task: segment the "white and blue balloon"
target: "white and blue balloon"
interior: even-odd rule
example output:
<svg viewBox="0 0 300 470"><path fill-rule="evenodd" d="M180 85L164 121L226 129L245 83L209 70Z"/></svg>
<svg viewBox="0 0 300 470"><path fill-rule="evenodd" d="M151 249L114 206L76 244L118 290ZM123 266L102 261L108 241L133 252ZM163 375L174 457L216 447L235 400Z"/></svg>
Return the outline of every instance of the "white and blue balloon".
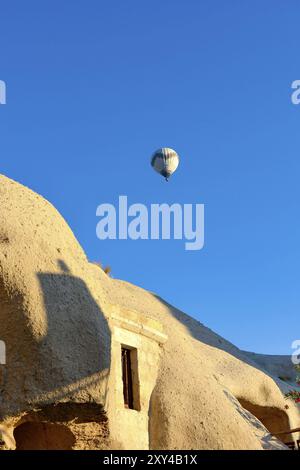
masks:
<svg viewBox="0 0 300 470"><path fill-rule="evenodd" d="M169 148L159 148L153 155L151 159L151 165L154 169L156 171L164 177L167 182L170 177L176 170L179 164L179 157L177 153L173 149Z"/></svg>

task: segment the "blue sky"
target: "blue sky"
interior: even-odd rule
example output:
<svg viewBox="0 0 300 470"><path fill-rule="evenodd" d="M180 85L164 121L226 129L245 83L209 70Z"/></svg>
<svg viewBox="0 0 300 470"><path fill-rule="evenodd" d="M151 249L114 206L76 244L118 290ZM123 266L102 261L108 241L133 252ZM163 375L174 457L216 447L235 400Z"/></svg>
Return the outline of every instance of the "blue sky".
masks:
<svg viewBox="0 0 300 470"><path fill-rule="evenodd" d="M7 105L0 107L0 138L1 172L39 192L55 205L70 225L91 260L99 260L111 266L114 277L124 279L154 291L242 348L263 353L291 353L291 341L299 338L300 278L299 164L300 122L300 107L291 104L291 82L300 78L299 41L300 4L297 0L232 1L191 0L65 1L19 1L1 2L0 21L0 79L7 82ZM115 203L121 194L127 195L130 203L205 203L205 248L197 252L185 251L182 241L101 241L96 238L96 207L103 202ZM163 145L177 150L181 157L181 166L168 184L151 170L149 162L152 152Z"/></svg>

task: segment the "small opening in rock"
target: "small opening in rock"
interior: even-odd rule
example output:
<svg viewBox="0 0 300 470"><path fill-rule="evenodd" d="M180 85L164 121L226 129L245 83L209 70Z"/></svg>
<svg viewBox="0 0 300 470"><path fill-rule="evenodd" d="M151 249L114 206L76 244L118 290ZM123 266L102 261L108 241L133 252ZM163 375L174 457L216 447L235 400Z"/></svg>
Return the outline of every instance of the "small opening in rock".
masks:
<svg viewBox="0 0 300 470"><path fill-rule="evenodd" d="M17 427L14 431L14 435L16 443L16 450L71 450L75 442L75 438L72 432L66 426L59 424L40 422L25 422Z"/></svg>
<svg viewBox="0 0 300 470"><path fill-rule="evenodd" d="M287 415L284 411L274 407L258 406L240 398L239 401L243 407L256 417L265 427L271 434L275 436L279 439L286 444L292 440L292 435L288 433L276 435L279 433L290 430L289 420Z"/></svg>
<svg viewBox="0 0 300 470"><path fill-rule="evenodd" d="M126 408L137 410L140 411L139 388L138 367L137 350L133 348L126 346L122 346L121 349L122 373L123 388L124 404Z"/></svg>

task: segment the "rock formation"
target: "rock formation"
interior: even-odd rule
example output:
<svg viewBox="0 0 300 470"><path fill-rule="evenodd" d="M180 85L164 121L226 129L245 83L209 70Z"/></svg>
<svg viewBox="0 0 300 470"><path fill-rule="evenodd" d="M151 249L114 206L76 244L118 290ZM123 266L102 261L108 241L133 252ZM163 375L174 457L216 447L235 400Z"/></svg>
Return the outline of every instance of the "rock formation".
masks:
<svg viewBox="0 0 300 470"><path fill-rule="evenodd" d="M154 294L125 282L111 279L98 267L90 263L66 222L50 203L27 188L1 175L0 183L0 338L6 345L6 364L0 366L0 429L3 449L54 448L94 449L139 448L164 449L286 449L283 443L298 438L289 434L276 438L276 433L298 427L300 422L300 408L285 400L283 393L290 387L283 379L284 367L279 368L280 359L268 362L268 357L243 352L192 318L168 304ZM123 349L132 354L132 405L126 403L124 392Z"/></svg>

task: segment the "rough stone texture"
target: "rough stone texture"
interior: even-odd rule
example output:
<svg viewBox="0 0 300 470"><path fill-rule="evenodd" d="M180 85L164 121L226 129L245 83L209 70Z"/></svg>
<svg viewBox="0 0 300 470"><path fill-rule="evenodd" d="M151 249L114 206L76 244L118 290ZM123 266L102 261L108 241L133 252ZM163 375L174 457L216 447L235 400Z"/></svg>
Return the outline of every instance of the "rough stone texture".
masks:
<svg viewBox="0 0 300 470"><path fill-rule="evenodd" d="M84 402L95 401L103 404L105 393L105 380L110 364L110 331L99 300L101 296L101 282L90 282L90 267L82 250L68 226L52 205L30 190L4 177L0 177L0 337L6 343L8 367L4 367L0 397L0 413L4 416L8 413L21 411L30 403L45 403L60 400L70 400Z"/></svg>
<svg viewBox="0 0 300 470"><path fill-rule="evenodd" d="M47 405L40 409L34 409L28 412L24 412L21 416L11 417L10 422L11 435L2 445L2 449L9 448L20 450L65 450L97 449L108 450L112 445L109 438L108 422L106 414L103 409L96 404L87 404L64 403L55 405Z"/></svg>
<svg viewBox="0 0 300 470"><path fill-rule="evenodd" d="M273 355L267 355L254 353L250 352L246 352L247 355L269 373L273 376L282 381L294 386L296 385L296 373L294 365L291 360L291 356Z"/></svg>
<svg viewBox="0 0 300 470"><path fill-rule="evenodd" d="M0 385L0 428L6 449L15 447L14 429L18 424L29 423L34 415L38 421L44 423L45 439L52 442L53 425L66 426L55 429L64 436L66 446L77 448L133 448L149 446L155 449L248 449L283 448L282 444L270 436L263 424L271 431L299 426L300 416L299 407L284 399L283 392L290 386L275 375L273 366L268 370L268 358L260 359L252 354L243 352L195 320L165 302L154 294L122 281L112 280L97 266L91 265L67 224L53 206L32 191L1 175L0 185L0 339L7 343L7 366L1 366ZM120 372L116 355L116 328L122 328L122 324L114 327L113 312L116 305L125 320L131 311L143 323L154 321L154 335L158 336L161 324L168 339L164 344L157 339L147 340L155 360L153 377L149 375L146 398L143 407L147 407L149 434L140 435L133 431L139 417L137 410L126 410L138 418L127 421L120 409L123 403L116 399ZM62 421L36 414L36 410L58 405L92 404L105 413L107 421L104 427L96 421L81 423L81 430L66 419ZM142 365L141 377L146 377L149 366ZM147 353L142 340L141 352L147 362ZM23 446L26 442L28 426L23 429ZM105 432L110 431L109 442ZM293 440L289 434L284 440ZM141 330L134 335L143 335Z"/></svg>
<svg viewBox="0 0 300 470"><path fill-rule="evenodd" d="M287 403L279 386L287 386L264 372L260 366L253 361L251 357L195 320L170 305L155 295L122 281L115 281L118 286L113 292L115 302L132 309L139 309L144 314L148 314L157 319L164 325L168 340L164 347L158 379L152 397L152 407L150 415L150 447L157 449L166 448L243 449L261 449L263 444L258 438L252 424L233 408L229 395L233 396L240 401L256 405L270 414L281 412L283 417L279 423L285 431L287 425L294 427L299 421L299 408L290 401L286 411ZM264 416L262 412L258 418ZM290 435L287 440L292 440Z"/></svg>
<svg viewBox="0 0 300 470"><path fill-rule="evenodd" d="M120 309L113 307L113 311L111 327L112 331L112 357L110 374L108 399L106 407L110 421L110 431L116 442L122 442L123 448L140 449L149 449L149 437L148 426L150 401L152 392L155 386L160 361L161 349L160 345L166 341L167 337L157 330L159 327L156 322L133 311L124 311L126 318L120 317ZM124 407L123 394L123 383L121 373L121 362L120 345L134 348L135 353L132 360L134 409L128 409ZM124 433L124 426L127 427Z"/></svg>

